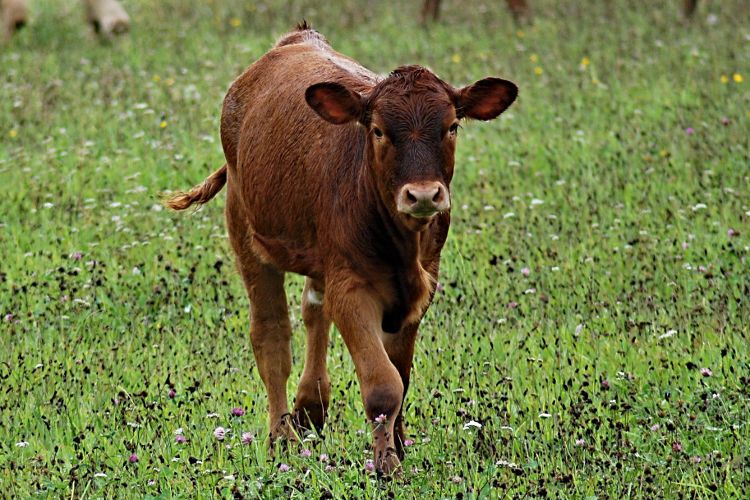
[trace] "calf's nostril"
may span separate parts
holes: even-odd
[[[406,196],[408,201],[412,203],[416,203],[417,201],[417,199],[414,195],[410,190],[406,190]]]

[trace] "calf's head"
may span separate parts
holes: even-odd
[[[307,104],[321,117],[332,124],[358,123],[367,130],[366,156],[368,167],[377,187],[379,196],[395,219],[411,230],[418,231],[426,227],[435,215],[450,209],[450,183],[453,174],[455,143],[460,120],[464,118],[490,120],[501,114],[517,97],[517,86],[511,82],[496,78],[486,78],[460,89],[450,86],[428,70],[417,66],[399,67],[380,82],[367,94],[362,94],[340,83],[324,82],[313,85],[306,90]]]

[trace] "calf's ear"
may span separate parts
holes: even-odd
[[[343,124],[357,120],[362,116],[364,107],[363,102],[363,97],[358,93],[353,91],[338,83],[328,82],[314,84],[306,89],[305,95],[306,101],[311,108],[322,118],[327,121],[334,124]]]
[[[471,118],[481,120],[490,120],[495,118],[511,105],[518,95],[518,89],[516,85],[509,81],[497,78],[485,78],[459,90],[456,100],[456,112],[458,118]]]

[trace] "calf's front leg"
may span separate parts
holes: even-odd
[[[390,360],[396,368],[401,378],[404,389],[403,396],[395,422],[394,433],[395,447],[399,458],[403,460],[404,456],[404,444],[405,435],[403,425],[403,406],[406,394],[408,389],[413,358],[414,346],[418,330],[419,323],[413,323],[402,328],[400,332],[395,334],[385,333],[381,336],[384,346]]]
[[[390,360],[381,340],[382,306],[363,288],[329,284],[326,288],[326,309],[338,328],[352,357],[360,385],[361,394],[367,417],[373,426],[373,439],[374,461],[378,472],[388,476],[400,473],[401,465],[398,456],[394,437],[396,420],[403,400],[404,387],[400,373]]]

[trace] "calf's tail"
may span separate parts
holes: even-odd
[[[194,187],[188,192],[179,191],[171,194],[166,197],[165,204],[170,208],[176,210],[183,210],[189,207],[195,203],[204,204],[211,200],[226,184],[227,174],[227,166],[225,163],[221,168],[215,171],[200,184]]]

